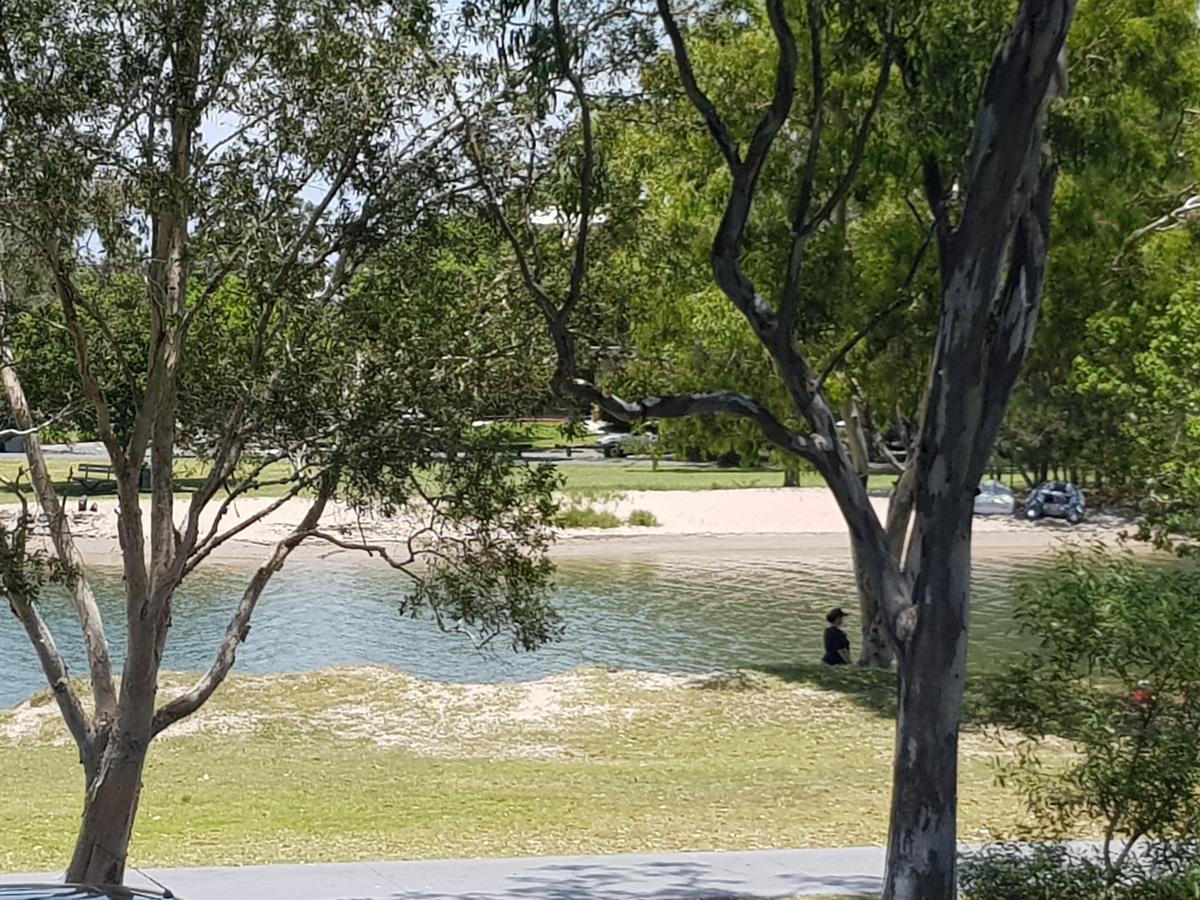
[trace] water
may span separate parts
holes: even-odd
[[[683,560],[566,560],[559,565],[555,602],[567,627],[564,639],[533,653],[514,653],[500,641],[479,651],[465,637],[443,634],[430,622],[402,617],[396,610],[405,582],[386,569],[360,563],[303,561],[291,564],[278,574],[258,605],[248,642],[240,649],[235,671],[255,674],[303,671],[332,665],[389,664],[426,679],[469,682],[529,680],[589,663],[659,671],[702,671],[733,667],[778,666],[819,660],[825,611],[836,604],[855,609],[853,580],[846,558],[792,559],[741,555]],[[206,669],[249,575],[244,569],[210,566],[192,575],[177,600],[163,667],[170,669]],[[976,561],[970,660],[974,668],[991,664],[1014,645],[1009,630],[1010,586],[1015,575],[1035,569],[1037,562]],[[45,686],[35,654],[14,616],[0,618],[0,707],[10,707]],[[79,629],[65,594],[46,592],[40,606],[74,675],[87,673]],[[109,632],[110,650],[117,665],[125,652],[120,580],[116,572],[97,572],[93,580]],[[847,628],[856,645],[856,622]]]

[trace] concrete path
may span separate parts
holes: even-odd
[[[150,869],[148,873],[184,900],[594,900],[725,900],[729,898],[775,898],[793,895],[849,895],[881,891],[882,848],[845,849],[684,853],[664,854],[258,866],[235,868]],[[27,881],[56,881],[57,875],[0,875],[0,884]],[[151,885],[132,870],[126,882],[135,887]]]

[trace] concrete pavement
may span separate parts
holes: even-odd
[[[775,898],[793,895],[841,895],[880,892],[884,856],[882,848],[674,853],[662,854],[253,866],[229,868],[151,869],[146,872],[185,900],[724,900],[734,898]],[[0,883],[59,880],[57,875],[0,875]],[[132,887],[151,887],[150,883],[131,870],[126,881]]]

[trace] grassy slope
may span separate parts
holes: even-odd
[[[652,676],[587,669],[528,685],[476,686],[430,684],[384,668],[370,668],[281,677],[232,679],[197,719],[153,747],[132,854],[137,865],[245,864],[271,862],[879,844],[885,836],[893,729],[885,704],[892,688],[872,673],[798,670],[777,675],[755,674],[732,688],[713,689]],[[81,783],[74,752],[65,740],[50,699],[38,707],[0,716],[0,871],[56,869],[66,860],[78,817]],[[982,828],[1011,826],[1019,816],[1016,800],[992,784],[990,761],[997,748],[976,734],[963,738],[961,834],[979,840]]]

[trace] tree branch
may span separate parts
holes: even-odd
[[[866,149],[877,114],[883,103],[890,81],[890,74],[892,63],[892,50],[890,40],[886,37],[879,63],[880,67],[870,104],[856,134],[850,163],[834,190],[823,206],[804,227],[810,233],[814,231],[831,216],[834,211],[844,200],[853,186],[864,159]]]
[[[123,471],[126,466],[126,457],[113,429],[109,405],[105,394],[92,370],[90,352],[87,336],[78,317],[79,293],[66,269],[57,242],[52,242],[47,248],[47,256],[53,276],[57,295],[63,310],[66,325],[73,342],[77,362],[85,394],[95,409],[97,418],[97,433],[117,468]]]
[[[779,330],[790,335],[798,310],[800,277],[807,240],[812,231],[805,227],[813,198],[821,145],[824,118],[825,84],[822,50],[822,18],[820,0],[806,0],[810,45],[812,94],[812,112],[805,163],[791,228],[792,237],[784,283],[779,304]]]
[[[27,427],[22,427],[0,430],[0,441],[7,441],[14,438],[35,435],[61,421],[79,409],[77,403],[71,403],[50,417],[39,423],[32,423]]]
[[[961,218],[953,236],[954,254],[960,258],[983,254],[984,247],[993,248],[985,261],[989,270],[999,263],[993,256],[1000,243],[993,239],[997,229],[1008,229],[1023,212],[1019,187],[1030,174],[1030,166],[1040,160],[1046,105],[1058,94],[1059,59],[1076,5],[1075,0],[1044,0],[1022,3],[986,79],[968,161],[969,176]]]
[[[626,401],[581,378],[574,378],[561,385],[562,391],[590,404],[595,404],[623,421],[634,422],[650,419],[672,419],[698,415],[722,413],[754,421],[767,439],[782,450],[812,461],[822,455],[812,441],[791,431],[779,421],[771,411],[757,401],[736,392],[724,391],[670,395],[659,397],[648,397],[635,401]]]
[[[238,648],[249,634],[250,620],[263,591],[274,574],[279,571],[294,548],[300,544],[319,522],[327,501],[327,494],[324,489],[290,535],[278,543],[268,560],[259,568],[247,586],[228,626],[213,663],[208,670],[191,689],[170,701],[155,712],[150,733],[155,736],[171,725],[192,714],[203,705],[224,680],[235,661]]]
[[[230,507],[237,497],[254,487],[258,486],[287,484],[291,479],[262,483],[246,482],[222,502],[205,538],[191,551],[182,568],[182,578],[189,574],[213,552],[225,543],[258,522],[268,517],[297,496],[308,486],[313,483],[313,479],[297,480],[290,489],[265,507],[232,526],[224,532],[218,533],[220,523]]]
[[[95,733],[84,709],[71,683],[67,667],[56,647],[53,636],[33,602],[8,590],[10,609],[22,625],[37,654],[45,676],[52,691],[65,723],[85,761],[91,756],[94,745]]]
[[[741,170],[742,164],[739,152],[727,127],[711,101],[698,85],[685,41],[671,9],[669,0],[657,0],[658,11],[671,43],[685,93],[699,112],[731,171]]]
[[[1139,243],[1152,234],[1172,230],[1181,226],[1188,220],[1200,212],[1200,195],[1194,195],[1187,198],[1185,202],[1159,218],[1145,226],[1136,230],[1126,238],[1113,262],[1114,267],[1119,265],[1126,255]]]
[[[889,304],[871,316],[857,332],[839,348],[822,369],[816,383],[815,392],[821,390],[828,377],[839,368],[853,349],[863,340],[882,322],[911,299],[911,287],[930,246],[935,228],[928,232],[917,254],[914,258],[904,281],[900,286],[897,297]]]
[[[583,143],[583,154],[581,162],[579,197],[579,229],[576,238],[568,292],[559,312],[559,319],[565,324],[579,302],[587,269],[587,252],[593,205],[595,159],[594,137],[590,104],[582,80],[571,64],[561,17],[559,0],[550,0],[550,9],[553,25],[556,53],[562,74],[570,82],[580,113],[580,125]]]
[[[786,121],[794,98],[797,51],[795,40],[787,21],[784,0],[768,0],[767,7],[779,54],[776,70],[776,80],[771,102],[757,125],[744,163],[730,162],[731,187],[722,220],[713,241],[711,258],[715,282],[747,320],[765,346],[772,346],[772,335],[776,328],[775,312],[759,293],[740,265],[746,225],[754,202],[758,178],[775,137]],[[681,36],[677,42],[673,39],[677,64],[685,83],[694,79],[684,43]],[[706,97],[689,92],[695,105],[707,119],[710,115],[699,103]],[[669,15],[665,0],[659,0],[659,7]]]
[[[819,147],[810,146],[801,193],[792,227],[792,240],[780,305],[778,326],[781,332],[790,335],[798,309],[800,277],[808,238],[819,229],[845,200],[852,188],[862,164],[875,119],[885,97],[889,83],[892,60],[890,31],[884,35],[884,44],[879,63],[880,69],[869,106],[856,133],[850,162],[834,190],[821,207],[810,219],[805,219],[811,206],[813,185]],[[815,139],[819,144],[820,136],[819,122],[814,112],[814,127]],[[824,74],[818,79],[814,62],[814,84],[820,84],[823,92]],[[814,46],[819,49],[819,35],[814,35]],[[815,6],[815,0],[809,0],[810,6]]]
[[[796,41],[787,19],[785,0],[766,0],[767,10],[779,53],[774,87],[771,102],[760,120],[750,141],[744,166],[749,188],[752,192],[775,137],[786,122],[794,99],[798,57]]]
[[[458,96],[454,93],[454,101],[463,117],[466,145],[468,156],[476,170],[485,196],[487,210],[500,229],[512,249],[524,283],[535,299],[548,323],[553,327],[559,320],[559,312],[555,302],[535,275],[521,241],[508,218],[490,180],[484,157],[473,122],[462,108]]]
[[[952,227],[946,202],[946,194],[943,176],[937,160],[930,154],[922,159],[923,190],[933,218],[934,231],[938,244],[939,260],[948,259],[950,242],[952,235]]]
[[[307,536],[318,539],[342,549],[365,553],[370,557],[378,556],[392,568],[410,574],[409,568],[416,560],[417,555],[412,548],[413,538],[409,537],[408,558],[404,560],[394,559],[386,546],[362,541],[346,541],[330,533],[318,530],[309,531]],[[421,532],[429,532],[433,529],[425,528]]]
[[[54,488],[37,431],[34,427],[23,385],[13,364],[11,347],[7,333],[7,320],[0,327],[0,377],[13,419],[23,433],[25,454],[29,466],[31,482],[38,502],[47,519],[47,525],[55,551],[66,572],[66,581],[83,636],[97,721],[103,725],[111,721],[116,715],[117,696],[101,612],[83,569],[83,560],[74,542],[67,519]],[[7,309],[0,309],[0,317],[7,318]],[[17,493],[24,509],[25,498]]]

